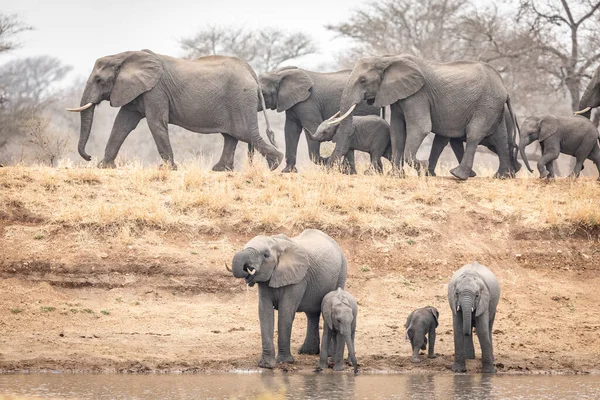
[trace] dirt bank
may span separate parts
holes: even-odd
[[[356,341],[357,355],[363,371],[448,371],[453,355],[450,309],[446,297],[446,285],[454,269],[475,259],[493,269],[501,283],[502,292],[494,333],[497,367],[500,372],[597,372],[600,353],[600,185],[591,180],[559,181],[548,184],[525,178],[508,182],[481,178],[462,183],[446,179],[325,176],[320,170],[286,177],[256,168],[236,173],[218,174],[189,167],[176,172],[132,168],[113,171],[8,167],[0,170],[0,371],[221,371],[254,369],[261,350],[257,308],[257,288],[248,288],[225,271],[224,264],[254,234],[297,233],[310,226],[325,230],[340,242],[349,260],[348,289],[359,299],[359,320]],[[410,345],[404,341],[404,322],[411,309],[430,304],[440,309],[436,359],[410,364]],[[299,314],[293,327],[292,348],[297,350],[303,339],[306,318]],[[306,370],[315,368],[316,356],[296,356],[296,364],[284,368]],[[467,364],[470,371],[480,370],[479,358]]]

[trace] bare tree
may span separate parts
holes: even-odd
[[[20,46],[20,43],[14,40],[15,36],[22,32],[32,30],[32,27],[21,21],[17,15],[9,15],[0,13],[0,53],[10,51]]]
[[[71,141],[71,135],[69,131],[65,130],[61,130],[51,124],[49,119],[41,117],[35,117],[23,122],[22,129],[31,144],[36,148],[39,159],[48,163],[51,167],[55,166],[56,162],[66,154]]]
[[[313,40],[303,33],[289,33],[276,29],[251,31],[243,29],[226,28],[213,26],[201,31],[194,36],[180,40],[180,46],[186,53],[186,58],[194,58],[206,55],[218,54],[235,56],[244,59],[258,72],[262,72],[276,68],[284,62],[317,52]]]

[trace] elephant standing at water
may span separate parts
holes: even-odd
[[[262,342],[262,354],[258,366],[266,368],[273,368],[276,362],[293,363],[294,359],[290,350],[290,340],[292,325],[296,312],[305,312],[308,324],[306,338],[299,352],[306,354],[319,354],[319,321],[321,310],[321,303],[325,295],[339,287],[344,289],[347,273],[347,262],[339,245],[329,236],[319,230],[308,229],[298,236],[290,238],[282,234],[273,236],[257,236],[248,242],[241,251],[234,256],[232,266],[233,275],[237,278],[244,278],[247,284],[251,286],[258,282],[259,288],[259,314]],[[274,309],[278,311],[278,353],[276,359],[273,340],[274,330]]]
[[[449,171],[457,178],[466,179],[471,175],[476,148],[485,137],[496,150],[500,161],[498,173],[500,177],[513,175],[516,167],[511,160],[511,147],[506,133],[497,134],[506,104],[513,120],[514,118],[508,93],[498,72],[488,64],[470,61],[459,61],[447,63],[438,63],[407,55],[364,57],[355,64],[340,101],[342,140],[338,141],[329,162],[334,163],[347,152],[351,133],[351,123],[344,119],[353,113],[356,106],[364,101],[380,108],[391,104],[391,138],[394,169],[401,169],[403,156],[412,165],[418,168],[416,154],[425,136],[430,132],[452,138],[466,137],[466,149],[459,166]]]
[[[303,129],[315,132],[320,123],[334,115],[339,109],[341,96],[351,71],[347,70],[328,73],[313,72],[295,67],[285,67],[261,74],[258,78],[261,86],[267,108],[273,110],[286,113],[285,132],[286,151],[285,153],[286,165],[282,172],[296,172],[296,166],[297,148],[300,135]],[[320,143],[312,140],[307,136],[309,155],[313,162],[321,163],[325,160],[320,157]],[[369,106],[364,102],[359,102],[355,112],[356,115],[380,115],[380,108]]]
[[[168,132],[168,124],[174,124],[198,133],[221,133],[224,138],[224,148],[220,159],[213,169],[219,171],[233,169],[234,155],[238,140],[249,143],[266,158],[271,169],[276,169],[283,157],[277,149],[264,141],[259,134],[257,112],[264,101],[256,74],[246,62],[235,57],[215,56],[202,57],[195,60],[187,60],[156,54],[148,50],[125,52],[100,58],[96,62],[86,84],[81,100],[81,107],[68,110],[81,112],[81,125],[78,151],[85,160],[91,160],[85,149],[91,130],[95,106],[105,100],[110,101],[111,106],[120,108],[115,120],[100,166],[114,167],[114,161],[123,142],[142,118],[146,118],[159,153],[164,162],[176,168]],[[268,129],[269,140],[274,144],[274,134]]]
[[[466,372],[466,366],[465,359],[475,359],[472,330],[475,326],[482,353],[483,373],[495,373],[492,339],[493,326],[500,295],[500,286],[493,272],[485,266],[475,262],[464,266],[454,273],[448,286],[448,299],[452,313],[455,356],[453,372]]]

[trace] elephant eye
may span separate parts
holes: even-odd
[[[360,77],[359,81],[361,82],[359,83],[364,83],[366,82],[366,78],[364,77]]]
[[[264,253],[264,258],[269,258],[270,254],[268,251]]]

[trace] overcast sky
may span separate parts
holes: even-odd
[[[190,36],[208,25],[230,26],[251,28],[274,27],[290,31],[301,31],[310,35],[319,47],[319,55],[304,57],[294,64],[309,68],[333,62],[333,52],[346,43],[325,29],[323,25],[347,21],[352,9],[366,6],[365,0],[305,0],[296,2],[283,0],[143,0],[111,0],[99,1],[79,0],[0,0],[0,11],[9,14],[18,14],[24,22],[35,27],[34,31],[21,34],[22,48],[0,58],[0,63],[16,57],[48,54],[56,57],[75,68],[71,78],[78,74],[87,78],[97,58],[122,51],[148,48],[158,53],[179,56],[183,53],[178,44],[178,39]]]

